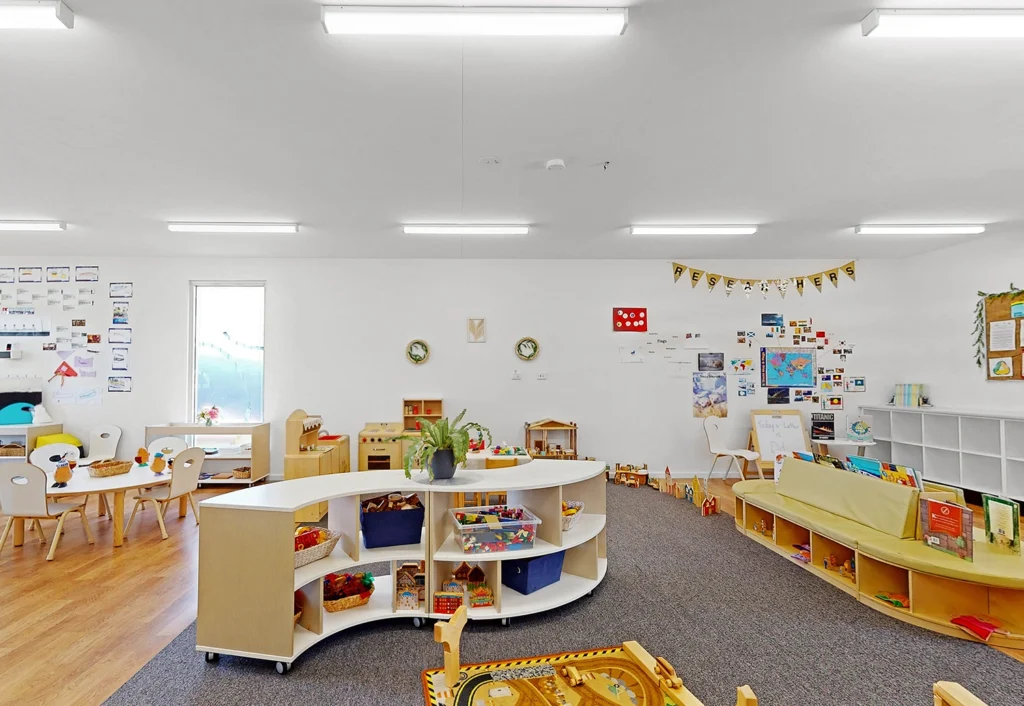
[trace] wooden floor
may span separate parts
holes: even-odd
[[[121,549],[112,547],[112,522],[98,515],[95,500],[90,500],[88,516],[97,544],[88,545],[78,516],[69,517],[54,562],[44,561],[49,546],[40,546],[37,532],[25,532],[25,546],[13,550],[10,537],[0,556],[0,705],[29,704],[96,705],[106,699],[196,618],[197,606],[198,528],[190,511],[186,518],[178,519],[176,502],[166,516],[169,539],[162,541],[152,505],[139,514]],[[42,523],[48,539],[52,539],[55,521]],[[196,494],[199,501],[220,491],[203,490]],[[126,511],[131,509],[130,494],[126,498]]]
[[[141,513],[121,549],[112,548],[112,524],[105,518],[98,517],[94,502],[90,504],[89,518],[97,543],[88,545],[77,517],[69,519],[54,562],[45,562],[47,547],[40,546],[35,532],[26,532],[26,546],[12,551],[10,539],[0,555],[0,706],[31,704],[99,705],[195,619],[197,607],[198,529],[191,515],[179,520],[173,507],[167,517],[169,539],[162,542],[152,507]],[[709,489],[721,498],[723,511],[732,514],[735,506],[731,483],[713,479]],[[1024,663],[1024,651],[1000,650]],[[43,523],[47,536],[52,538],[54,521]],[[205,490],[198,493],[198,500],[223,491]]]

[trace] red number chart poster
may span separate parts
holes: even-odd
[[[638,308],[616,307],[612,309],[613,325],[613,330],[617,332],[647,332],[647,308]]]

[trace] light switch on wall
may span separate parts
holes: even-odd
[[[542,372],[537,374],[537,378],[535,378],[539,381],[543,381],[547,380],[547,374]]]
[[[519,371],[517,370],[513,370],[512,373],[512,380],[521,380],[521,375]]]

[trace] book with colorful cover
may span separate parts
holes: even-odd
[[[922,487],[922,483],[919,471],[910,467],[886,463],[881,463],[881,469],[882,479],[894,483],[920,489]]]
[[[992,495],[982,494],[984,512],[986,538],[989,544],[1002,552],[1021,555],[1020,511],[1020,506],[1014,500]]]
[[[819,441],[834,441],[836,438],[835,423],[835,413],[811,413],[811,439]]]
[[[925,498],[920,498],[919,519],[923,542],[928,546],[973,563],[973,511],[968,507],[944,501]]]
[[[872,425],[872,417],[863,415],[848,417],[847,423],[847,438],[852,441],[859,442],[869,442],[873,441]]]

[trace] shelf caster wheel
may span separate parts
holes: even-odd
[[[588,598],[589,597],[593,597],[594,593],[593,589],[586,594]]]
[[[423,627],[426,623],[426,619],[419,617],[412,617],[412,623],[415,628],[419,628]]]
[[[217,653],[211,652],[205,652],[205,661],[209,663],[217,660],[219,656]]]
[[[290,671],[292,665],[289,663],[277,662],[275,666],[277,673],[282,675],[289,671]]]
[[[511,624],[511,619],[509,618],[502,618],[501,621],[501,625],[505,627],[510,626]]]

